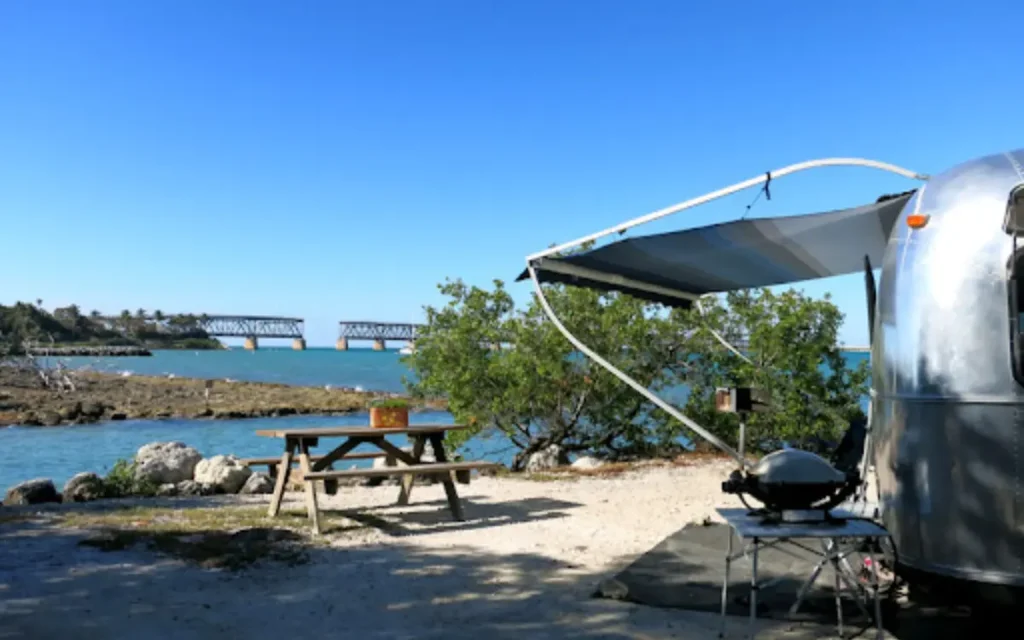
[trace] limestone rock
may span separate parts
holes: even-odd
[[[89,472],[85,472],[74,475],[66,484],[63,489],[63,502],[84,502],[96,500],[105,497],[106,492],[104,482],[97,474]]]
[[[186,480],[174,485],[175,495],[182,496],[206,496],[211,495],[215,492],[215,488],[211,485],[202,483],[192,480]]]
[[[79,418],[86,417],[90,419],[97,420],[103,416],[105,408],[101,403],[93,402],[86,402],[81,404],[81,408]]]
[[[269,494],[273,492],[274,488],[274,481],[266,474],[257,472],[250,475],[238,493],[245,494]]]
[[[61,502],[61,497],[57,492],[52,480],[44,478],[36,478],[16,485],[7,490],[3,503],[5,505],[26,505]]]
[[[63,420],[72,421],[76,420],[82,413],[82,402],[77,402],[69,406],[64,407],[59,411],[60,415]]]
[[[27,411],[20,415],[17,420],[17,424],[24,426],[43,426],[39,418],[34,411]]]
[[[172,483],[166,483],[158,486],[155,493],[156,497],[172,497],[178,495],[178,486]],[[193,481],[185,481],[189,483]]]
[[[45,410],[39,413],[39,421],[42,426],[59,426],[62,422],[62,415],[56,411],[49,410]]]
[[[195,466],[194,475],[194,480],[199,483],[213,486],[217,492],[232,494],[237,493],[244,485],[253,472],[236,457],[232,455],[218,455],[208,459],[203,459]]]
[[[437,461],[433,450],[428,442],[424,449],[420,459],[424,463],[433,463]],[[403,450],[412,455],[413,451],[413,447],[404,447]],[[404,463],[399,462],[399,466],[404,466]]]
[[[567,461],[564,453],[558,445],[552,445],[548,447],[532,453],[527,460],[525,467],[526,472],[535,472],[544,471],[556,468]]]
[[[400,476],[378,476],[367,478],[363,481],[363,485],[369,487],[375,487],[384,485],[389,486],[400,484]],[[379,469],[398,466],[397,460],[390,463],[387,458],[377,458],[372,461],[372,469]]]
[[[136,478],[142,480],[147,480],[157,485],[170,483],[174,484],[193,479],[194,470],[202,458],[201,454],[195,449],[180,442],[149,443],[140,448],[136,455]]]
[[[603,465],[604,461],[591,456],[581,456],[574,461],[570,466],[575,469],[586,470],[595,469]]]

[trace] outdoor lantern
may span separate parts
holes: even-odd
[[[720,412],[733,413],[763,412],[770,410],[770,395],[766,390],[749,387],[738,387],[734,388],[717,388],[715,392],[715,409]]]

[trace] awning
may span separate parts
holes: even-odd
[[[693,299],[704,294],[770,286],[863,271],[865,255],[874,264],[880,264],[891,231],[903,207],[913,195],[912,191],[894,196],[884,196],[875,203],[848,209],[794,216],[741,220],[682,231],[626,239],[582,253],[562,258],[543,258],[533,263],[539,280],[608,291],[619,291],[642,299],[677,307],[688,307]],[[516,280],[529,279],[525,270]]]

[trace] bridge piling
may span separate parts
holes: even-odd
[[[384,351],[386,348],[386,343],[384,339],[376,339],[373,343],[373,351]]]
[[[258,338],[254,336],[250,336],[245,338],[244,348],[250,351],[254,351],[258,350]]]
[[[292,349],[298,351],[304,351],[306,348],[306,342],[304,338],[295,338],[292,343]]]
[[[348,339],[344,337],[339,337],[336,343],[336,349],[340,351],[347,351],[349,348]]]

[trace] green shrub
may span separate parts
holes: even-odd
[[[157,485],[147,479],[140,479],[136,477],[136,462],[132,460],[118,459],[104,479],[104,489],[107,498],[121,498],[133,496],[149,497],[156,495]]]
[[[372,408],[408,408],[409,404],[408,400],[401,398],[378,398],[371,401],[369,406]]]

